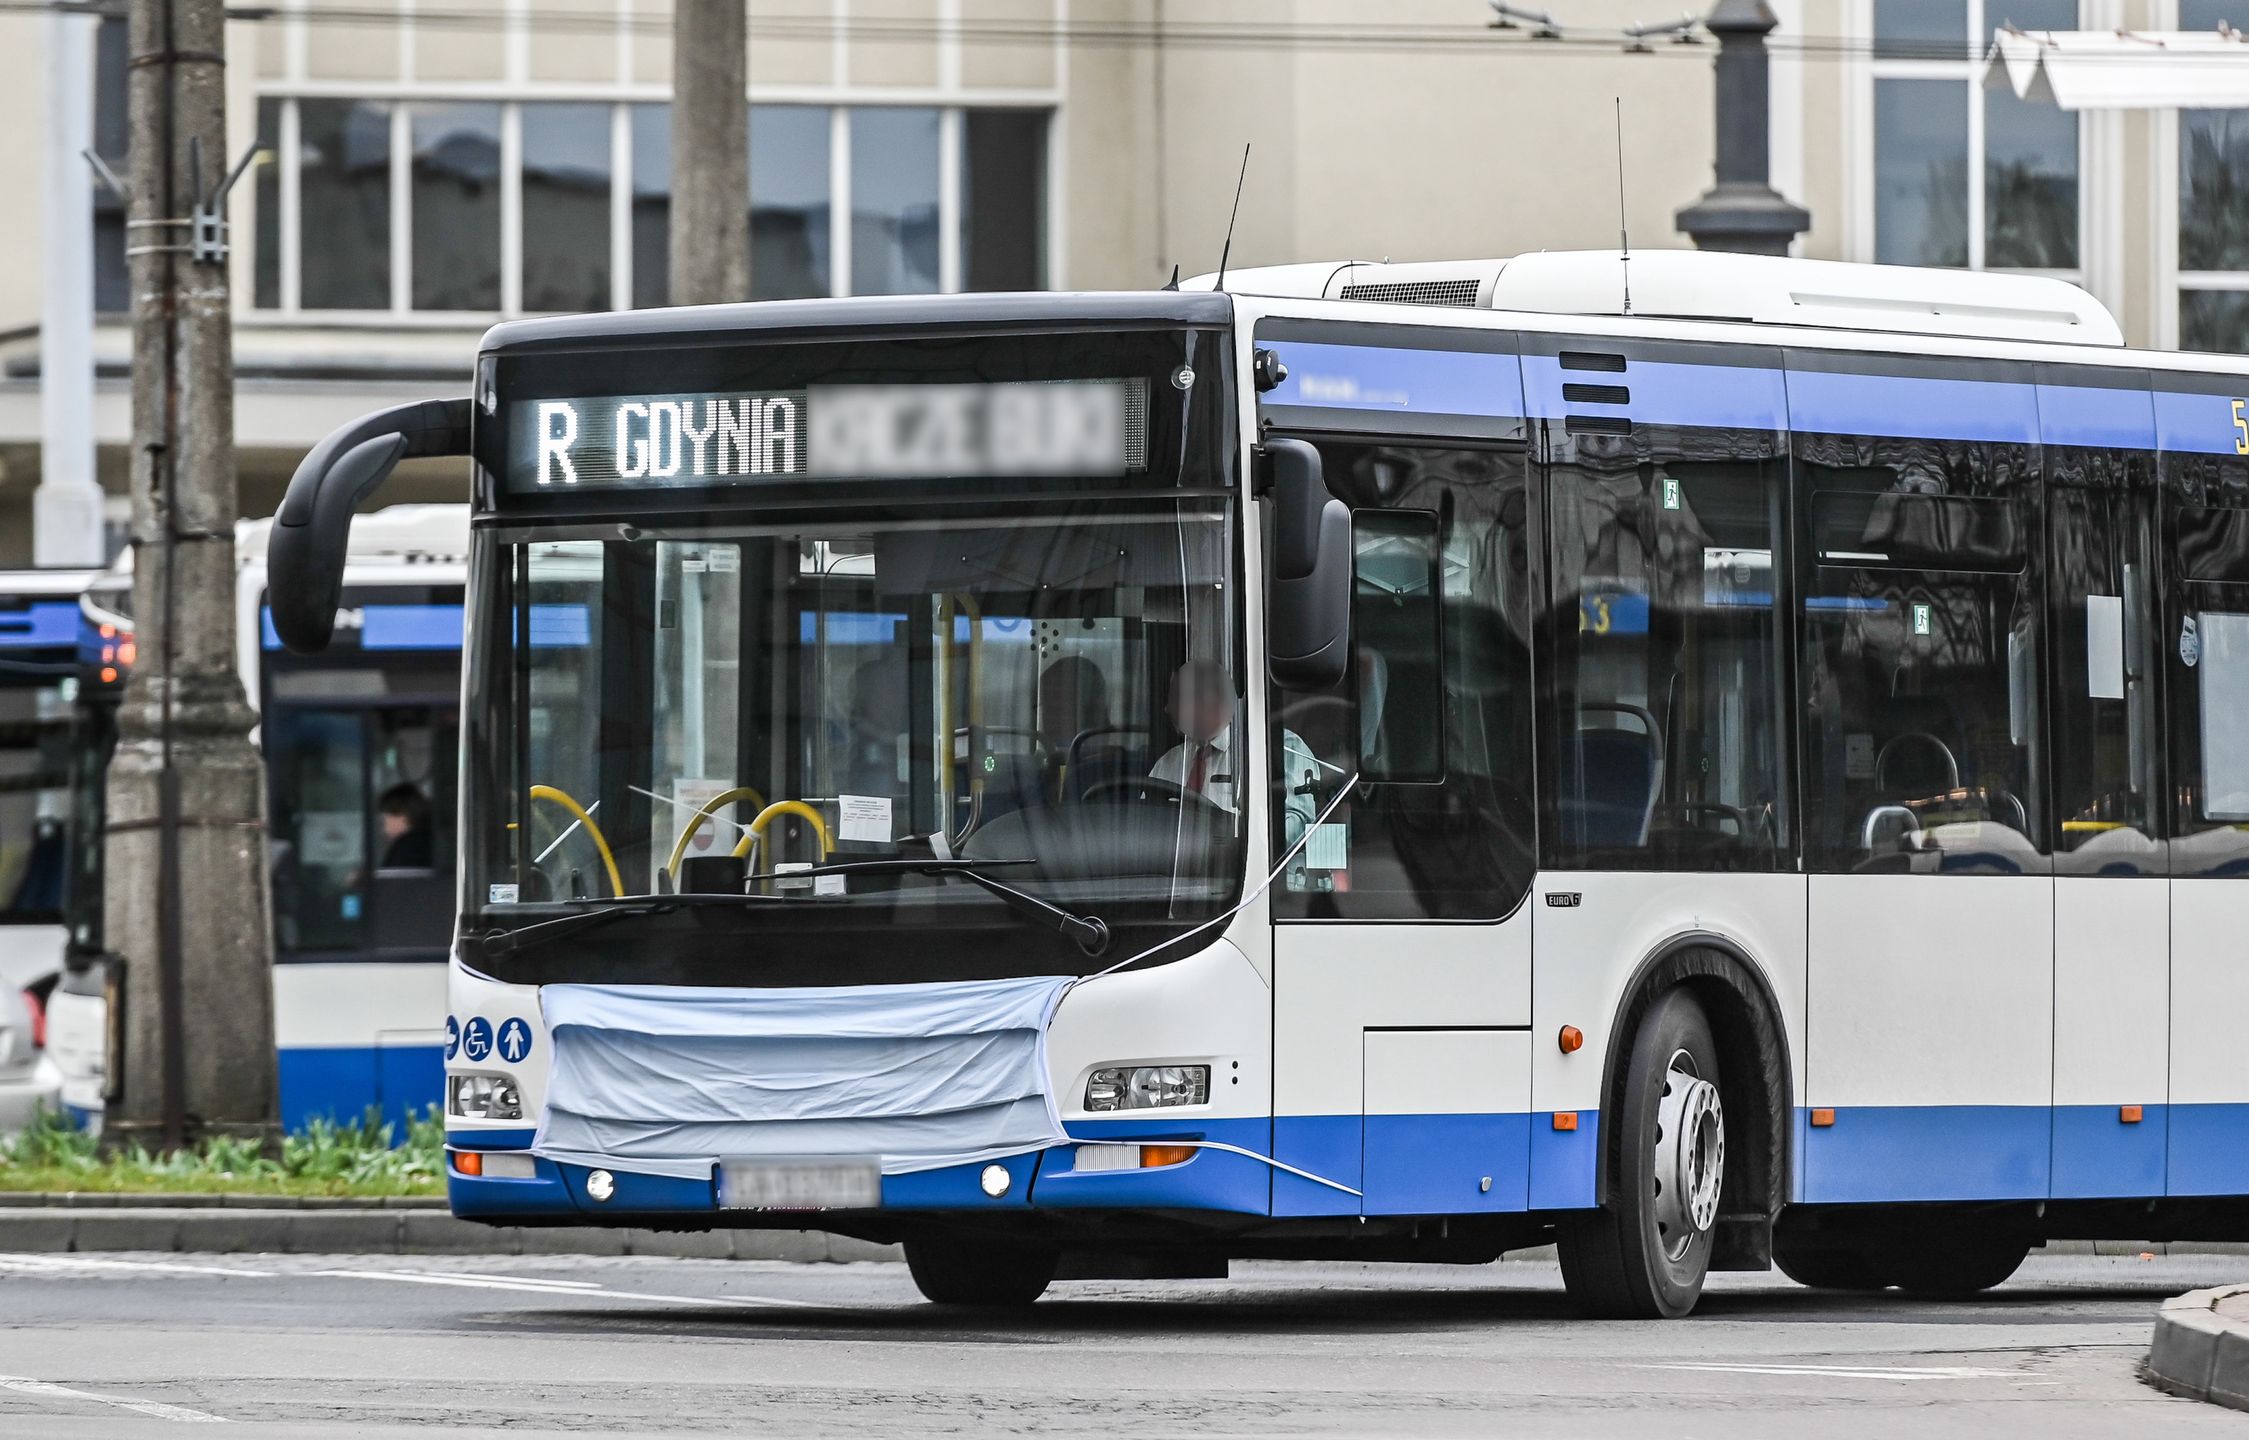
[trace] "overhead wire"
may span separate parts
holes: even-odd
[[[860,15],[753,15],[748,18],[749,37],[775,43],[831,43],[839,38],[860,43],[1049,46],[1059,43],[1088,48],[1445,53],[1513,58],[1669,57],[1707,60],[1717,47],[1707,34],[1640,35],[1626,29],[1564,29],[1556,34],[1484,25],[1285,21],[1269,23],[1169,20],[915,18]],[[459,4],[416,5],[412,8],[358,4],[283,6],[239,4],[229,8],[230,18],[242,23],[296,23],[359,29],[391,27],[503,31],[519,25],[545,33],[671,33],[672,19],[668,9],[620,16],[614,12]],[[1766,40],[1768,54],[1807,61],[1881,60],[1908,63],[1962,64],[1984,60],[1989,48],[1971,42],[1881,40],[1870,37],[1775,34]],[[0,14],[73,13],[122,18],[122,0],[0,0]],[[2094,55],[2084,60],[2098,65],[2108,58]]]

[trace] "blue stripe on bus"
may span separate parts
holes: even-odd
[[[1599,1139],[1599,1113],[1591,1110],[1579,1111],[1576,1129],[1562,1132],[1553,1128],[1550,1112],[1534,1112],[1531,1118],[1527,1208],[1534,1211],[1592,1208],[1597,1202]]]
[[[329,1047],[284,1047],[278,1051],[281,1120],[285,1131],[299,1131],[316,1118],[355,1124],[371,1106],[379,1110],[384,1121],[394,1126],[394,1138],[403,1140],[410,1115],[423,1114],[442,1101],[444,1058],[442,1044],[421,1045]]]
[[[394,604],[376,603],[350,607],[359,614],[358,649],[364,651],[437,651],[461,649],[464,630],[464,606],[460,604]],[[268,652],[284,648],[271,619],[271,607],[261,607],[261,647]]]
[[[2242,401],[2223,395],[2197,394],[2157,391],[2154,395],[2155,423],[2158,447],[2167,452],[2233,455],[2245,453],[2241,447],[2249,442],[2249,434],[2235,423],[2236,408]],[[2244,377],[2245,392],[2249,392],[2249,377]]]
[[[2168,1106],[2144,1105],[2140,1122],[2123,1124],[2118,1105],[2095,1106],[2058,1106],[2053,1109],[2051,1198],[2093,1198],[2152,1197],[2165,1194]]]
[[[2023,443],[2038,442],[2039,416],[2035,387],[2026,383],[1855,374],[1791,369],[1787,374],[1789,418],[1794,431],[1906,438]]]
[[[2249,1104],[2173,1104],[2165,1107],[2168,1121],[2167,1194],[2175,1196],[2224,1195],[2249,1195]]]
[[[1522,362],[1526,408],[1533,418],[1559,418],[1569,414],[1629,416],[1634,423],[1780,431],[1787,429],[1787,398],[1781,371],[1775,368],[1693,364],[1631,360],[1622,374],[1563,370],[1557,357],[1527,355]],[[1613,385],[1627,390],[1629,402],[1618,406],[1564,398],[1565,384]]]
[[[32,601],[19,606],[0,607],[0,649],[76,647],[80,639],[80,611],[76,600]]]
[[[1289,371],[1286,380],[1262,398],[1267,404],[1362,411],[1518,418],[1522,412],[1522,388],[1518,358],[1512,353],[1430,350],[1286,341],[1272,344]]]
[[[2044,1106],[1837,1107],[1832,1126],[1808,1127],[1805,1149],[1803,1199],[1809,1203],[2032,1199],[2048,1199],[2052,1135],[2051,1111]]]
[[[2157,443],[2153,400],[2148,391],[2041,384],[2036,387],[2041,438],[2046,444],[2104,448],[2154,449]]]
[[[1040,1208],[1182,1208],[1263,1215],[1269,1212],[1273,1171],[1263,1160],[1252,1157],[1268,1154],[1273,1122],[1264,1116],[1201,1120],[1184,1126],[1153,1116],[1130,1119],[1069,1121],[1065,1128],[1075,1139],[1099,1142],[1203,1140],[1235,1146],[1253,1153],[1244,1156],[1206,1148],[1180,1164],[1137,1170],[1077,1171],[1075,1146],[1056,1147],[1044,1153],[1030,1198]]]

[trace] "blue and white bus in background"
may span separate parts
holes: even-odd
[[[33,1109],[56,1102],[60,1078],[31,1052],[46,1048],[46,1013],[55,991],[100,952],[101,781],[115,737],[116,707],[131,659],[129,638],[101,634],[81,616],[79,598],[96,571],[44,568],[0,573],[0,1020],[0,1129],[10,1129]]]
[[[294,1131],[316,1116],[355,1122],[372,1107],[398,1127],[441,1101],[445,963],[453,931],[455,778],[467,512],[461,505],[400,505],[360,517],[344,577],[336,645],[316,659],[290,654],[274,635],[266,600],[268,519],[237,526],[238,657],[245,693],[260,715],[258,742],[266,761],[279,1090],[283,1125]],[[105,1072],[105,1005],[99,983],[85,983],[54,1003],[49,1027],[69,1109],[86,1121],[99,1116]],[[129,631],[130,567],[123,565],[93,582],[85,602],[91,622]]]
[[[1653,253],[1281,267],[1173,291],[788,302],[509,322],[487,333],[470,395],[367,416],[306,458],[271,535],[275,628],[317,655],[349,590],[350,510],[401,457],[464,456],[472,477],[456,932],[444,1024],[452,1208],[491,1223],[806,1227],[903,1243],[923,1293],[942,1303],[1027,1303],[1059,1277],[1217,1275],[1236,1257],[1476,1261],[1555,1241],[1571,1295],[1601,1315],[1682,1316],[1713,1269],[1781,1269],[1812,1285],[1962,1293],[1998,1284],[2047,1239],[2249,1237],[2249,963],[2249,360],[2131,351],[2096,301],[2057,280],[1718,255]]]

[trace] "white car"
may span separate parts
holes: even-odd
[[[43,1007],[31,992],[12,988],[0,989],[0,1135],[12,1134],[26,1126],[41,1108],[52,1109],[59,1107],[60,1073],[44,1052]]]

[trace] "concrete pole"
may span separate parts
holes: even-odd
[[[91,172],[83,154],[92,148],[94,37],[99,20],[91,14],[50,11],[45,17],[48,92],[47,131],[43,170],[42,310],[39,346],[42,425],[40,479],[33,497],[33,563],[42,566],[98,566],[104,563],[103,498],[96,479],[92,339],[94,301]]]
[[[247,738],[253,722],[236,670],[234,522],[238,511],[228,270],[223,258],[193,256],[189,220],[198,195],[217,191],[226,171],[224,0],[129,0],[131,176],[127,251],[132,291],[132,488],[138,658],[119,717],[120,739],[110,773],[105,897],[108,941],[121,958],[121,1073],[113,1075],[108,1135],[170,1146],[199,1134],[273,1135],[276,1093],[262,764]]]
[[[748,300],[749,296],[748,134],[746,0],[676,0],[674,30],[674,100],[672,112],[672,189],[669,244],[669,301],[676,306]]]
[[[1715,185],[1693,205],[1678,212],[1676,225],[1702,249],[1786,256],[1796,236],[1809,229],[1810,215],[1771,189],[1769,65],[1764,37],[1778,24],[1764,0],[1720,0],[1704,25],[1720,42],[1715,67]]]

